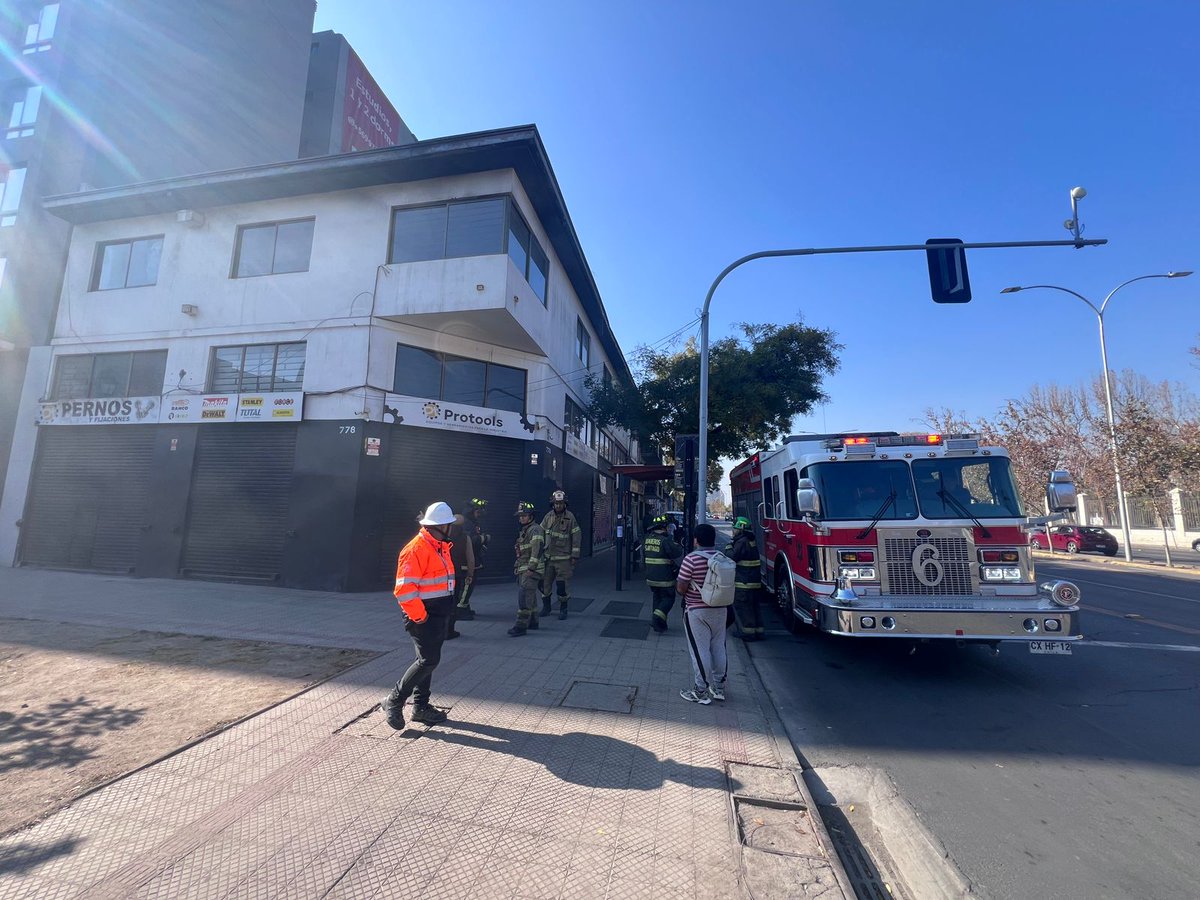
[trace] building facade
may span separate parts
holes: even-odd
[[[32,347],[46,345],[53,333],[71,230],[70,223],[42,209],[43,196],[296,158],[300,137],[315,6],[314,0],[206,0],[201,4],[188,0],[59,0],[6,0],[0,16],[0,113],[8,124],[0,146],[0,385],[0,492],[4,481],[20,390]]]
[[[49,198],[46,211],[74,226],[53,342],[32,351],[0,516],[0,562],[131,573],[147,576],[225,578],[327,590],[370,590],[390,585],[397,549],[416,531],[416,514],[434,499],[459,507],[471,496],[488,499],[492,575],[507,577],[516,525],[511,513],[520,498],[546,508],[551,490],[564,488],[584,531],[585,553],[613,540],[616,487],[610,465],[630,460],[629,435],[595,429],[585,416],[587,376],[631,379],[536,129],[525,127]]]

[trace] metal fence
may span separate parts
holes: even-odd
[[[1200,530],[1200,494],[1188,493],[1181,493],[1181,497],[1184,525],[1185,529],[1190,531],[1195,530]]]
[[[1131,528],[1162,528],[1161,518],[1155,509],[1151,498],[1143,497],[1127,497],[1127,508],[1129,516],[1129,523]],[[1169,498],[1166,498],[1166,509],[1170,509]]]

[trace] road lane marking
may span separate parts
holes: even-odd
[[[1176,645],[1165,645],[1141,643],[1083,640],[1078,644],[1082,646],[1089,646],[1110,647],[1134,649],[1141,649],[1164,650],[1184,652],[1200,652],[1200,646]]]
[[[1107,583],[1095,582],[1083,579],[1072,579],[1077,582],[1103,587],[1116,591],[1139,593],[1161,598],[1184,600],[1185,602],[1200,603],[1200,599],[1181,596],[1152,591],[1122,587]]]
[[[1129,620],[1126,614],[1090,605],[1083,608],[1087,613],[1096,613],[1128,621],[1135,621],[1140,624],[1146,624],[1165,629],[1193,635],[1200,635],[1200,629],[1196,629],[1164,622],[1153,619],[1142,617],[1136,620]]]

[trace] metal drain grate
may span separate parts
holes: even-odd
[[[576,597],[572,596],[568,602],[568,609],[572,612],[580,612],[588,608],[594,602],[594,598]],[[552,594],[552,605],[557,610],[558,602],[557,597]]]
[[[644,603],[633,601],[610,601],[600,612],[601,615],[632,618],[638,618],[641,614]]]
[[[600,632],[601,637],[635,640],[645,640],[650,630],[650,623],[644,620],[621,618],[613,618]]]
[[[887,884],[840,807],[822,804],[819,809],[827,830],[859,900],[903,900],[909,895],[900,891],[898,884]]]

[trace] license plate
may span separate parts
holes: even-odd
[[[1073,650],[1070,642],[1064,641],[1048,641],[1037,640],[1029,642],[1029,649],[1032,654],[1047,654],[1072,655]]]

